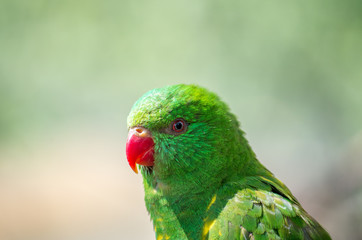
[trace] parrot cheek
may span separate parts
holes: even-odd
[[[145,166],[153,166],[154,162],[154,142],[149,131],[147,129],[140,127],[137,127],[130,129],[127,141],[126,148],[126,153],[128,162],[130,166],[135,173],[139,173],[138,172],[136,165],[137,164]]]

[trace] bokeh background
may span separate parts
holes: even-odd
[[[134,174],[127,164],[124,150],[127,135],[126,118],[133,103],[145,92],[153,88],[178,83],[196,83],[218,93],[238,117],[258,158],[288,186],[308,211],[337,239],[359,239],[362,233],[362,4],[359,0],[252,1],[236,0],[179,1],[169,0],[146,1],[142,0],[102,1],[0,0],[0,240],[81,240],[154,239],[151,222],[144,206],[141,176]]]

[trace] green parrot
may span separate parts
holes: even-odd
[[[199,86],[179,84],[152,90],[141,97],[133,106],[127,120],[129,131],[126,147],[126,154],[130,166],[137,173],[139,169],[143,177],[146,207],[152,220],[157,240],[165,239],[256,239],[331,239],[329,235],[302,207],[287,187],[259,162],[244,136],[237,119],[229,110],[228,106],[215,94]]]

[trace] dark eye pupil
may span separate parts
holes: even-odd
[[[181,130],[183,127],[183,123],[182,122],[179,122],[175,123],[175,129],[177,130]]]

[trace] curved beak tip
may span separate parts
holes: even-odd
[[[131,165],[130,163],[130,165],[133,171],[137,174],[138,174],[138,170],[136,165],[135,163],[132,167]]]

